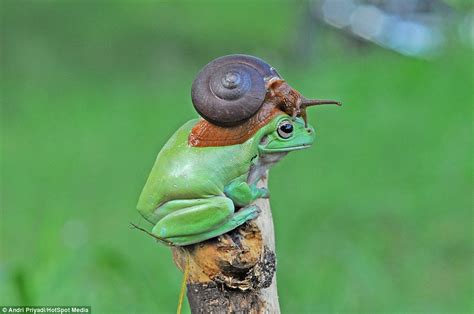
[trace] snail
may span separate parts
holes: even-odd
[[[191,94],[192,102],[196,110],[203,119],[192,130],[189,136],[188,143],[192,146],[225,146],[243,143],[276,115],[283,112],[293,117],[302,117],[306,124],[306,108],[310,106],[326,104],[342,105],[338,101],[328,100],[307,99],[287,84],[274,68],[261,59],[249,55],[235,54],[217,58],[206,65],[198,74],[192,85]]]

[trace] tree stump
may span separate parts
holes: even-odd
[[[274,231],[271,209],[268,199],[260,199],[255,202],[260,208],[261,212],[257,218],[224,235],[193,245],[173,248],[173,258],[177,266],[183,271],[188,261],[187,295],[192,313],[280,313],[277,290],[276,275],[276,263]],[[267,178],[259,182],[260,187],[267,187]]]

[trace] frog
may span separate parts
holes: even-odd
[[[269,189],[258,186],[258,182],[266,175],[268,170],[290,152],[309,148],[315,140],[315,129],[300,117],[295,117],[281,112],[258,130],[251,138],[240,144],[224,146],[194,147],[188,143],[188,136],[199,119],[190,120],[175,132],[159,152],[139,199],[137,207],[138,211],[144,219],[152,224],[151,234],[160,241],[173,246],[187,246],[208,240],[224,234],[259,216],[260,209],[254,202],[260,198],[269,198],[270,194]]]

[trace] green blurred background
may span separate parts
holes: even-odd
[[[473,311],[472,118],[473,90],[473,49],[459,40],[456,27],[452,26],[445,47],[429,58],[412,58],[362,41],[308,17],[308,3],[295,1],[225,3],[221,2],[93,1],[3,1],[1,5],[1,210],[0,305],[91,305],[94,313],[172,313],[176,309],[181,275],[172,262],[170,250],[128,227],[129,222],[143,222],[135,210],[135,204],[160,147],[181,124],[197,116],[190,101],[190,86],[199,69],[215,57],[236,52],[257,55],[276,67],[289,83],[308,97],[337,99],[344,102],[343,108],[321,107],[309,110],[309,121],[317,128],[318,140],[313,148],[291,154],[271,171],[270,184],[277,242],[279,296],[283,313],[416,313],[465,313]],[[473,8],[461,1],[449,1],[455,12]]]

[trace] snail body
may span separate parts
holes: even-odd
[[[277,113],[282,112],[294,117],[302,117],[306,124],[306,107],[314,105],[327,104],[341,104],[332,100],[308,100],[286,83],[274,68],[261,59],[247,55],[237,54],[217,58],[206,65],[199,73],[193,83],[191,94],[194,107],[203,119],[191,130],[188,141],[190,145],[200,147],[233,145],[243,143],[251,137]]]

